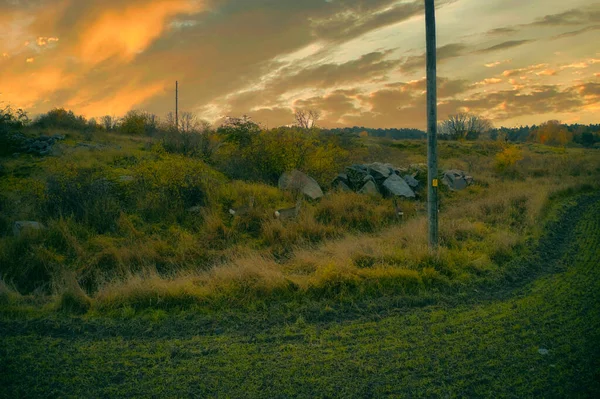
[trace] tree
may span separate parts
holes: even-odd
[[[72,111],[68,111],[63,108],[56,108],[38,117],[34,124],[36,127],[45,128],[58,128],[78,130],[84,130],[88,127],[86,119],[82,116],[75,115]]]
[[[539,142],[537,143],[559,146],[565,146],[568,142],[572,140],[572,133],[569,132],[565,125],[561,124],[561,122],[557,120],[551,120],[542,124],[531,132],[530,141]]]
[[[120,131],[125,134],[138,135],[150,134],[155,133],[158,129],[158,125],[159,121],[157,115],[146,112],[143,112],[135,110],[130,110],[123,119],[119,127]]]
[[[294,113],[294,117],[296,121],[297,125],[304,129],[309,129],[315,127],[317,122],[320,118],[321,114],[320,111],[311,109],[308,110],[298,109]]]
[[[246,147],[252,143],[252,139],[260,133],[261,129],[260,125],[254,122],[250,116],[244,115],[240,118],[227,116],[221,126],[217,129],[217,133],[222,136],[225,142],[233,143],[240,147]]]
[[[191,112],[182,112],[179,116],[179,131],[183,133],[187,133],[198,132],[202,130],[203,122],[206,122],[198,119],[196,115]]]
[[[493,127],[490,121],[477,115],[466,113],[457,113],[459,114],[450,115],[447,120],[442,122],[439,127],[439,134],[448,136],[448,138],[456,140],[475,140],[485,133],[489,132]]]
[[[107,131],[115,131],[118,125],[119,121],[119,119],[115,116],[106,115],[100,118],[100,123],[103,128]]]

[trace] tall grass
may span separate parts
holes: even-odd
[[[24,166],[16,161],[9,165],[9,175],[0,178],[1,202],[0,272],[6,282],[22,293],[41,292],[55,294],[58,309],[77,313],[92,308],[211,306],[247,305],[270,299],[332,298],[353,300],[370,296],[403,294],[408,295],[452,289],[501,278],[505,263],[521,251],[529,238],[538,235],[549,198],[557,192],[595,182],[600,170],[600,162],[593,151],[570,149],[565,153],[540,153],[540,147],[522,147],[524,159],[515,163],[519,175],[507,177],[494,168],[494,151],[502,150],[491,145],[447,143],[446,158],[441,161],[443,168],[462,168],[474,175],[477,183],[462,192],[452,192],[442,187],[440,222],[441,251],[435,256],[428,251],[423,201],[401,201],[404,218],[398,219],[392,200],[332,191],[318,202],[305,202],[297,219],[279,220],[272,215],[275,209],[294,206],[295,197],[266,184],[230,180],[199,159],[164,153],[160,146],[147,147],[141,142],[129,142],[126,150],[107,149],[95,152],[74,152],[66,159],[40,161],[26,176],[16,177],[14,172]],[[401,148],[372,143],[388,162],[407,167],[406,160],[419,161],[421,156],[413,147]],[[16,214],[20,220],[40,220],[47,229],[13,237],[10,228]],[[246,206],[252,197],[254,206],[245,214],[233,215],[228,210]],[[366,157],[376,154],[369,148]]]

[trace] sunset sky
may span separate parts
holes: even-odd
[[[180,82],[180,110],[191,111],[213,122],[226,115],[238,116],[246,114],[271,127],[293,122],[293,108],[311,108],[323,111],[321,126],[425,127],[425,36],[423,1],[363,0],[0,0],[0,102],[27,109],[33,116],[59,106],[89,117],[124,114],[131,109],[145,110],[163,116],[174,108],[174,80]],[[470,111],[492,119],[496,126],[539,123],[549,119],[583,123],[600,123],[600,3],[587,0],[437,0],[439,105],[440,119],[458,111]]]

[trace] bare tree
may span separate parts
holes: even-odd
[[[116,116],[104,115],[106,116],[101,117],[100,119],[100,123],[106,131],[111,131],[115,130],[118,124],[119,120]]]
[[[459,113],[454,115],[450,115],[447,120],[442,122],[439,127],[439,134],[448,136],[449,138],[457,140],[475,140],[482,134],[486,133],[493,127],[491,122],[487,119],[473,114],[465,113]]]
[[[201,130],[201,121],[191,112],[182,112],[179,116],[179,128],[180,132],[185,133],[197,132]]]
[[[296,122],[301,128],[308,129],[315,127],[317,122],[320,118],[321,112],[317,110],[309,109],[310,110],[296,109],[294,115]]]

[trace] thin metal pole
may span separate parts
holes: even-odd
[[[176,81],[176,95],[175,108],[176,126],[176,130],[177,132],[179,127],[178,120],[178,81]]]
[[[427,115],[428,149],[428,226],[429,246],[431,250],[437,250],[438,246],[438,183],[437,160],[437,88],[436,81],[437,77],[436,66],[436,33],[435,10],[434,0],[425,0],[426,43],[427,93]]]

